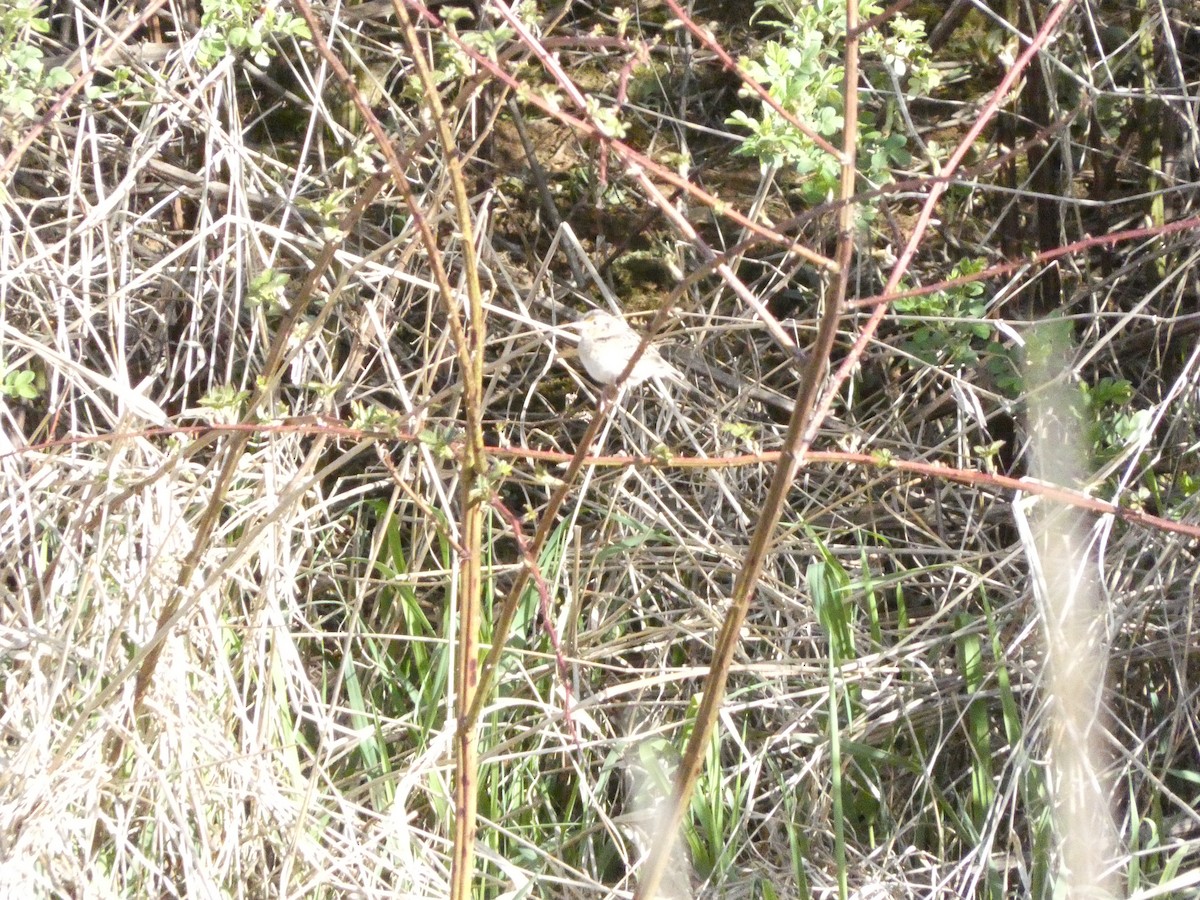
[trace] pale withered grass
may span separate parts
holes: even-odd
[[[276,36],[268,66],[244,52],[202,67],[197,20],[166,6],[43,131],[7,179],[0,223],[0,345],[6,373],[33,372],[37,396],[5,395],[0,410],[0,661],[5,679],[0,787],[0,892],[20,896],[448,896],[456,824],[452,802],[464,381],[427,248],[343,88],[307,43]],[[1069,665],[1045,645],[1051,564],[1020,525],[1029,499],[987,476],[1028,472],[1025,396],[990,365],[1016,356],[1023,273],[991,280],[980,313],[912,312],[890,319],[837,400],[814,449],[833,453],[801,468],[742,629],[720,718],[672,866],[672,895],[703,897],[1050,897],[1072,868],[1129,897],[1184,896],[1200,872],[1194,540],[1153,528],[1081,513],[1094,591],[1083,698],[1070,707],[1057,678]],[[657,345],[692,387],[627,391],[540,550],[481,719],[475,880],[481,897],[628,897],[658,832],[722,619],[764,497],[803,366],[711,270],[681,287]],[[731,253],[737,277],[802,348],[812,342],[824,276],[709,210],[692,194],[672,198],[702,233],[671,229],[614,156],[602,182],[598,147],[492,81],[475,92],[446,33],[420,24],[463,158],[450,161],[436,148],[396,23],[382,4],[318,10],[328,39],[391,134],[456,291],[466,277],[448,166],[466,170],[488,315],[482,404],[489,455],[481,642],[521,568],[536,523],[601,399],[573,358],[565,325],[590,308],[652,310],[706,259],[700,240]],[[1070,389],[1124,379],[1129,395],[1065,423],[1095,458],[1092,495],[1194,523],[1200,386],[1185,232],[1125,253],[1104,275],[1081,265],[1063,295],[1074,332],[1062,368]],[[734,93],[714,56],[648,15],[630,26],[660,36],[622,109],[637,148],[651,148],[743,210],[753,206],[778,225],[796,212],[796,180],[724,153]],[[569,76],[609,103],[623,70],[588,35],[599,18],[576,8],[539,32]],[[969,216],[989,203],[986,167],[959,184],[943,213],[962,233],[920,257],[920,283],[943,280],[962,247],[986,257],[994,235]],[[1093,768],[1082,781],[1110,816],[1102,837],[1065,817],[1064,711],[1083,707]],[[854,284],[862,297],[884,281],[905,194],[868,197],[879,217],[862,227]],[[102,30],[93,14],[71,4],[39,46],[62,61]],[[503,39],[497,65],[544,87],[527,45]],[[890,467],[889,456],[977,473],[967,484]],[[816,248],[829,241],[828,219],[807,217],[793,235]],[[864,320],[844,315],[831,363],[841,363]],[[701,469],[670,457],[725,459]],[[1081,831],[1094,857],[1075,855]]]

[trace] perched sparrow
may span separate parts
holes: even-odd
[[[641,341],[641,336],[619,317],[600,310],[596,310],[589,313],[575,325],[581,337],[578,349],[579,358],[590,377],[600,384],[607,385],[613,383],[625,369]],[[659,378],[684,383],[680,372],[662,357],[652,345],[643,352],[625,384],[632,386],[651,378]]]

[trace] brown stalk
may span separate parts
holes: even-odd
[[[460,478],[462,558],[458,584],[459,604],[456,713],[459,721],[456,736],[456,823],[450,896],[459,900],[469,897],[472,877],[476,812],[477,751],[475,730],[467,711],[472,707],[477,687],[477,657],[481,618],[483,501],[479,488],[488,464],[482,438],[482,368],[485,327],[470,211],[459,154],[424,56],[424,51],[403,3],[393,0],[393,6],[402,26],[441,142],[453,188],[467,288],[469,327],[464,329],[455,293],[441,259],[441,248],[410,187],[393,144],[349,74],[324,40],[313,12],[305,0],[294,2],[310,29],[318,51],[338,77],[374,137],[415,224],[441,298],[462,374],[466,438]]]
[[[1028,477],[1014,477],[997,473],[900,458],[891,454],[808,450],[805,458],[807,462],[893,470],[910,473],[924,479],[950,482],[998,491],[1010,491],[1044,498],[1102,516],[1110,516],[1138,527],[1200,538],[1200,525],[1169,519],[1126,506],[1099,499],[1084,492]],[[0,460],[58,447],[183,434],[194,435],[206,445],[223,433],[270,434],[311,434],[362,441],[418,442],[421,436],[410,433],[378,433],[350,427],[337,420],[313,417],[301,417],[278,424],[248,423],[152,428],[116,433],[60,438],[31,445],[0,456]],[[709,457],[686,456],[646,457],[623,455],[584,456],[582,465],[611,469],[634,467],[689,470],[730,469],[778,463],[782,456],[781,450]],[[548,464],[567,464],[576,456],[559,451],[488,445],[485,449],[490,458],[518,460],[533,460]],[[134,494],[132,487],[117,495],[118,502]],[[451,449],[459,453],[462,444],[451,444]],[[462,553],[463,548],[451,539],[455,549]],[[424,502],[410,494],[416,504]]]
[[[531,560],[537,560],[557,521],[558,513],[570,492],[579,473],[590,460],[588,453],[617,397],[617,388],[611,385],[602,392],[597,409],[563,475],[559,485],[547,504],[525,554]],[[518,571],[494,621],[492,644],[487,656],[480,667],[476,694],[465,719],[465,727],[474,728],[480,717],[522,596],[533,574],[532,570],[527,564]],[[637,354],[631,360],[624,375],[631,371],[637,360]]]
[[[854,192],[856,175],[858,42],[857,3],[850,0],[847,5],[847,28],[844,91],[845,105],[840,198],[843,205],[840,211],[836,286],[826,302],[818,332],[766,500],[732,592],[731,604],[717,639],[714,656],[702,689],[702,697],[695,724],[678,771],[674,794],[668,802],[659,836],[641,873],[634,900],[650,900],[658,895],[659,886],[671,856],[716,724],[740,634],[792,482],[804,461],[809,442],[805,437],[806,432],[815,431],[810,425],[821,376],[833,347],[841,311],[849,283],[850,264],[853,251]]]
[[[938,200],[948,187],[948,179],[959,166],[990,119],[996,115],[1009,92],[1018,82],[1022,73],[1050,37],[1058,23],[1073,4],[1069,0],[1052,7],[1042,27],[1002,80],[993,95],[944,166],[940,178],[932,183],[927,198],[908,241],[889,277],[881,296],[890,299],[908,269],[932,219],[933,211]],[[858,365],[866,347],[873,337],[888,308],[888,302],[880,302],[866,323],[847,357],[832,378],[819,403],[817,421],[825,415],[844,382]],[[815,430],[810,429],[808,436],[810,442]]]
[[[450,891],[451,900],[467,900],[471,895],[477,815],[477,787],[478,755],[477,732],[468,717],[478,686],[479,641],[482,628],[482,540],[486,499],[483,489],[488,464],[483,439],[483,361],[486,330],[471,211],[463,170],[463,164],[422,45],[404,5],[397,0],[393,2],[440,141],[452,187],[467,289],[469,325],[465,330],[460,322],[457,303],[440,262],[435,240],[426,243],[431,261],[442,274],[438,284],[460,359],[465,413],[465,436],[459,485],[461,512],[460,540],[463,546],[458,579],[459,618],[457,628],[455,770],[454,792],[455,820]]]

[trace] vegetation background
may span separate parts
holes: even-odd
[[[0,4],[0,643],[0,894],[27,897],[627,897],[651,849],[667,863],[659,897],[1187,897],[1200,889],[1197,585],[1200,7],[1172,2],[771,2],[446,4],[8,0]],[[568,325],[592,307],[620,311],[655,334],[690,386],[603,392],[579,373]],[[671,803],[682,802],[681,846],[669,851]]]

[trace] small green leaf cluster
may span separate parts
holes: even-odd
[[[5,0],[0,6],[0,115],[9,120],[29,120],[35,118],[37,104],[49,94],[70,84],[72,80],[71,74],[61,67],[46,68],[42,51],[34,42],[34,34],[46,34],[50,28],[49,22],[42,16],[43,9],[38,0]]]
[[[784,110],[832,142],[844,127],[843,73],[846,0],[808,0],[798,3],[759,0],[758,11],[773,9],[786,13],[787,22],[768,22],[783,29],[778,39],[766,42],[758,59],[742,58],[739,63],[745,73],[768,89],[769,94]],[[750,132],[736,152],[759,159],[763,165],[791,169],[804,178],[802,192],[808,203],[825,202],[837,188],[840,177],[840,162],[813,142],[764,102],[757,117],[737,110],[726,121]],[[908,95],[925,94],[938,82],[924,42],[924,22],[893,16],[886,34],[874,28],[861,36],[861,60],[875,62],[872,79],[881,82],[875,86],[884,96],[901,88],[899,79],[906,80]],[[892,181],[891,170],[911,164],[904,135],[892,131],[889,108],[879,112],[864,107],[859,115],[860,157],[865,161],[864,176],[875,186]],[[883,9],[872,0],[860,3],[860,18],[866,20]]]
[[[29,369],[21,369],[7,372],[0,383],[0,395],[13,399],[22,400],[34,400],[41,394],[36,373]]]
[[[111,77],[102,82],[94,80],[85,87],[85,97],[94,102],[101,101],[113,104],[120,103],[127,107],[130,102],[146,101],[150,96],[146,86],[137,80],[132,69],[126,66],[118,66],[113,69]]]
[[[1158,425],[1153,408],[1139,407],[1134,386],[1124,378],[1102,377],[1093,384],[1081,383],[1078,402],[1074,413],[1084,429],[1090,444],[1096,466],[1109,472],[1104,491],[1120,486],[1122,503],[1134,508],[1149,509],[1169,518],[1178,517],[1194,506],[1192,499],[1200,489],[1200,468],[1187,464],[1186,457],[1170,462],[1149,449]],[[1137,478],[1126,480],[1125,473],[1139,472]]]
[[[983,283],[971,282],[947,290],[920,296],[896,300],[892,308],[898,313],[914,317],[914,327],[902,347],[926,363],[961,365],[973,363],[978,360],[977,341],[986,340],[993,334],[994,328],[984,320],[987,308]],[[952,269],[950,280],[972,275],[984,269],[987,262],[979,258],[962,261]]]
[[[266,269],[252,278],[247,295],[247,303],[252,307],[264,307],[272,314],[278,314],[287,308],[285,294],[285,289],[291,278],[285,273],[279,272],[273,269]]]
[[[324,240],[335,243],[344,239],[345,235],[337,226],[348,207],[348,199],[351,193],[348,189],[342,189],[323,194],[313,199],[302,198],[297,204],[303,209],[310,210],[319,216],[322,227],[322,235]]]
[[[481,55],[494,62],[498,61],[500,51],[512,42],[516,36],[516,32],[507,26],[489,29],[468,31],[463,32],[461,36],[463,43]]]
[[[229,53],[249,53],[257,66],[265,67],[274,51],[268,43],[270,38],[289,38],[311,40],[311,32],[302,18],[276,8],[273,3],[264,4],[255,0],[203,0],[202,33],[196,60],[203,68],[212,68]]]
[[[497,63],[502,49],[516,38],[516,31],[507,25],[485,29],[473,28],[475,16],[468,10],[460,7],[446,7],[442,13],[445,30],[438,39],[434,58],[435,66],[432,75],[434,83],[440,86],[474,76],[478,64],[468,50]],[[405,82],[402,94],[406,100],[420,101],[425,91],[422,80],[415,74]]]
[[[230,385],[220,385],[215,387],[202,397],[199,402],[200,409],[208,411],[212,421],[230,423],[238,420],[246,402],[250,396],[250,392]]]
[[[1152,426],[1152,415],[1149,409],[1132,408],[1133,388],[1128,380],[1105,377],[1090,386],[1085,383],[1080,385],[1083,401],[1087,411],[1086,420],[1090,423],[1089,436],[1093,447],[1103,460],[1116,455],[1122,448],[1142,438]]]
[[[352,413],[349,427],[365,432],[398,432],[402,430],[402,419],[397,413],[374,404],[367,404],[357,400],[352,400],[350,405]]]
[[[1011,350],[1000,342],[998,331],[987,317],[988,302],[983,284],[977,280],[943,291],[894,301],[894,311],[912,319],[904,322],[908,333],[900,348],[926,364],[957,369],[981,364],[988,370],[997,386],[1010,397],[1020,392],[1020,381]],[[968,277],[984,270],[987,264],[983,258],[962,260],[951,271],[950,280]]]

